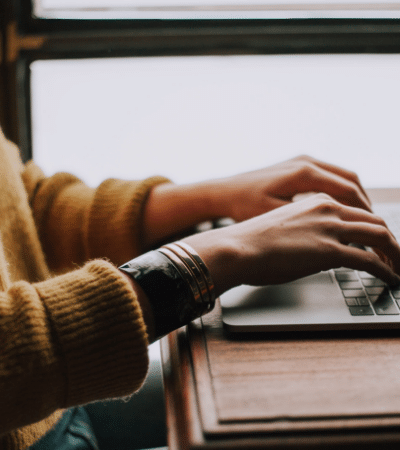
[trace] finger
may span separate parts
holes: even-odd
[[[359,222],[348,222],[343,224],[339,233],[340,235],[340,241],[345,244],[354,243],[360,244],[365,247],[369,247],[377,249],[376,254],[384,262],[392,266],[394,271],[400,274],[400,247],[390,231],[385,227],[371,223]]]
[[[354,172],[335,165],[324,162],[312,157],[308,156],[302,156],[298,159],[303,159],[310,162],[323,169],[329,172],[331,172],[352,182],[355,183],[368,201],[369,205],[371,205],[371,202],[366,192],[359,179],[358,175]]]
[[[391,286],[400,284],[400,277],[374,253],[365,251],[355,247],[343,246],[341,252],[339,264],[343,267],[347,267],[355,270],[364,271],[384,281]]]
[[[382,217],[370,211],[369,211],[348,205],[344,205],[338,202],[338,214],[341,219],[349,221],[363,221],[383,226],[388,228],[387,224]]]
[[[392,261],[378,248],[374,247],[376,248],[368,248],[367,250],[375,252],[378,256],[383,262],[391,267],[391,269],[395,271],[394,265]]]
[[[293,202],[292,201],[284,200],[277,198],[272,198],[274,197],[266,199],[266,203],[262,213],[274,210],[275,209],[289,204]]]
[[[358,222],[366,222],[372,224],[378,225],[385,228],[389,232],[393,239],[393,240],[397,242],[396,238],[392,232],[388,227],[385,221],[379,216],[373,213],[366,211],[362,209],[349,206],[344,206],[339,204],[338,211],[338,215],[341,219],[345,221]]]
[[[337,200],[347,205],[359,207],[371,212],[371,208],[369,200],[365,195],[358,185],[333,173],[316,166],[309,166],[302,171],[303,182],[300,186],[296,186],[298,191],[309,192],[313,191],[318,192],[323,192],[331,196]]]

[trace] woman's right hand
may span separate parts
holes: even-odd
[[[345,267],[368,272],[392,285],[400,283],[400,247],[382,219],[366,210],[342,204],[325,194],[316,194],[306,199],[286,205],[254,218],[228,227],[190,236],[184,240],[198,252],[210,270],[219,295],[231,288],[241,284],[258,285],[276,284],[286,282],[332,268]],[[349,245],[351,243],[373,248],[376,252],[371,252]]]

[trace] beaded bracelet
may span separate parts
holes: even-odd
[[[155,330],[155,338],[158,339],[212,310],[215,303],[215,292],[213,282],[206,266],[194,249],[181,241],[164,246],[157,250],[151,251],[140,256],[119,267],[123,271],[133,278],[139,284],[146,294],[152,307]]]

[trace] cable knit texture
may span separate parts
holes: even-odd
[[[141,242],[142,217],[145,202],[152,187],[167,180],[161,177],[135,182],[108,180],[96,189],[88,188],[79,178],[63,173],[47,178],[33,162],[24,166],[19,159],[18,149],[4,137],[0,130],[0,418],[0,450],[24,449],[35,442],[59,420],[65,408],[99,399],[129,395],[140,387],[146,374],[148,363],[146,330],[137,298],[129,283],[115,266],[134,257],[142,251]]]

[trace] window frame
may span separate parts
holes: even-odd
[[[10,62],[3,58],[2,70],[6,75],[2,83],[8,94],[8,109],[15,116],[8,125],[10,137],[18,142],[24,161],[32,158],[31,102],[30,85],[30,65],[34,60],[118,57],[225,55],[258,54],[276,54],[375,53],[400,53],[400,19],[270,19],[194,20],[126,19],[104,20],[42,19],[33,17],[33,0],[13,0],[13,10],[6,9],[9,24],[15,22],[16,30],[12,37],[7,30],[3,42],[3,54],[7,55],[17,41],[18,52]]]

